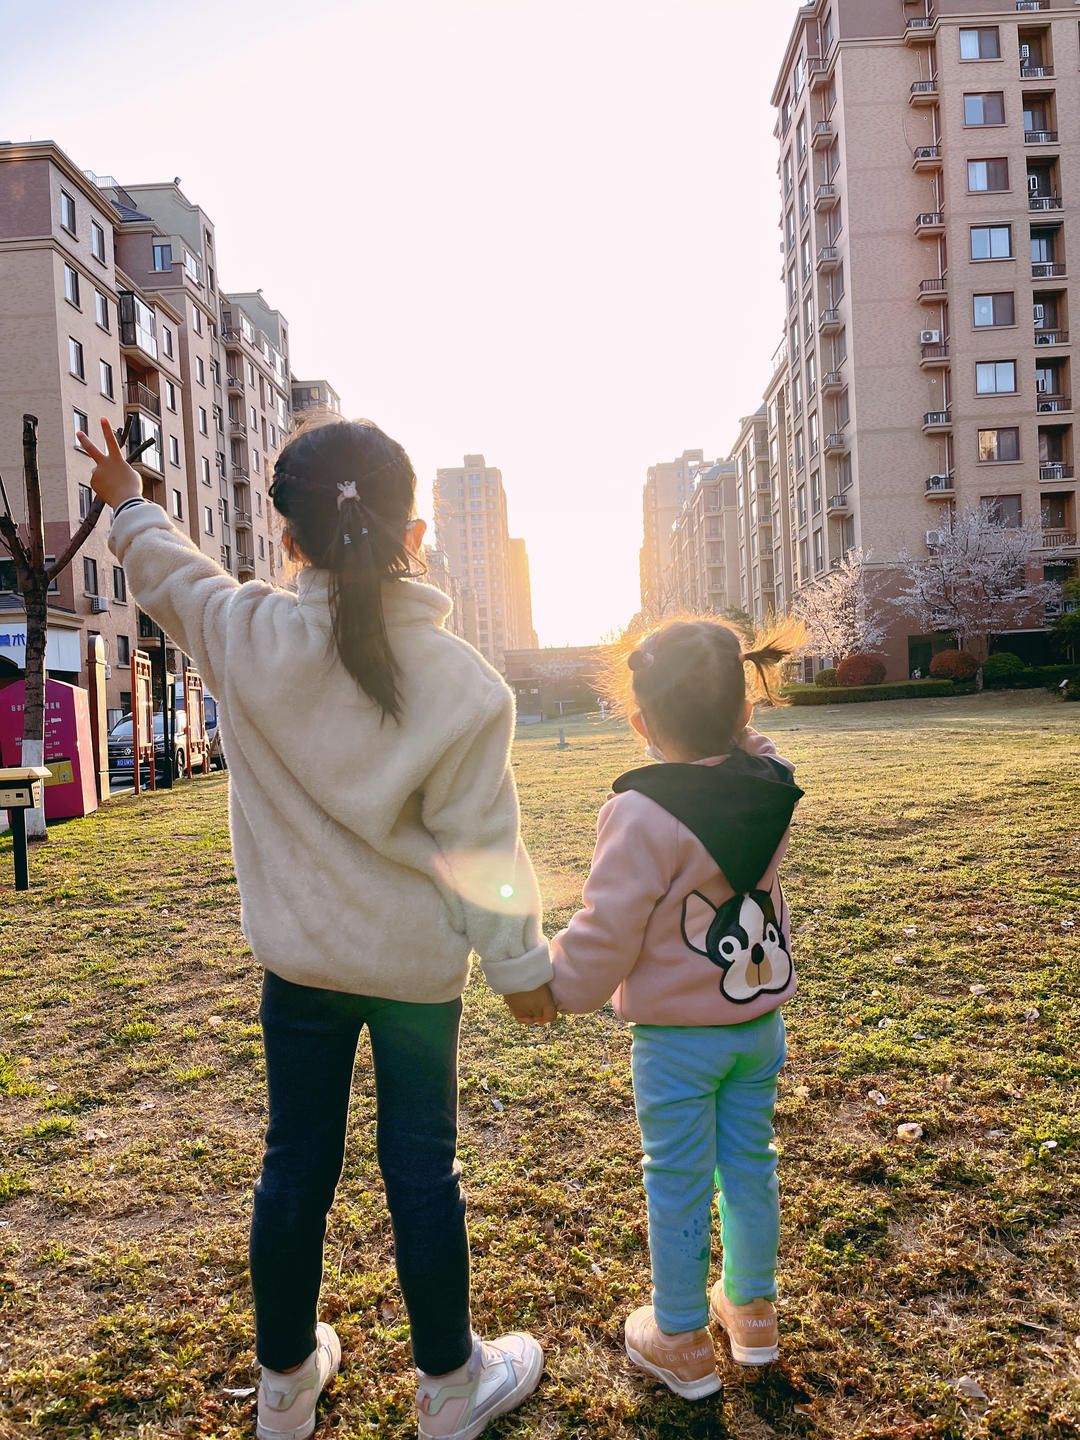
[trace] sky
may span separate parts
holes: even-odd
[[[48,6],[11,6],[6,14],[0,140],[54,139],[79,166],[131,185],[180,176],[183,190],[216,224],[219,275],[227,290],[262,290],[289,322],[296,376],[330,379],[350,416],[369,416],[407,447],[420,479],[420,512],[430,516],[434,472],[476,452],[503,471],[512,532],[528,542],[535,622],[542,645],[589,643],[627,624],[637,609],[642,486],[649,465],[699,447],[712,460],[731,451],[740,417],[758,408],[782,325],[776,162],[770,94],[797,5],[789,0],[305,0],[188,0],[179,8],[109,0],[52,0]]]

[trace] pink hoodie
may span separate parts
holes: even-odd
[[[702,841],[667,809],[636,789],[626,789],[609,799],[598,816],[598,837],[591,871],[583,891],[583,907],[550,945],[554,976],[551,985],[558,1008],[567,1013],[591,1013],[613,996],[616,1013],[629,1022],[669,1026],[731,1025],[753,1019],[779,1006],[794,993],[796,981],[790,958],[789,916],[776,871],[789,843],[786,830],[754,892],[768,892],[772,905],[762,897],[733,905],[727,925],[717,926],[725,902],[734,900],[735,891]],[[748,755],[765,757],[792,770],[767,737],[747,729],[738,747]],[[704,766],[722,766],[728,755],[696,762]]]

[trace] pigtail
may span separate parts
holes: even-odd
[[[763,631],[755,633],[751,647],[740,654],[740,661],[753,666],[755,673],[749,687],[750,698],[756,700],[764,699],[773,706],[788,703],[779,695],[780,670],[781,664],[803,648],[806,642],[805,625],[799,619],[784,616],[775,618]]]

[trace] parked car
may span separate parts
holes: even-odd
[[[204,694],[204,713],[206,732],[210,747],[210,758],[211,768],[224,770],[228,767],[218,723],[218,709],[216,699],[208,694]]]
[[[134,776],[134,748],[132,715],[126,714],[113,726],[108,735],[108,761],[110,782],[121,782]],[[175,712],[173,728],[173,775],[180,776],[186,768],[186,715],[182,708]],[[154,744],[156,777],[159,782],[165,778],[166,764],[163,714],[158,710],[154,715]],[[144,761],[140,771],[140,783],[149,784],[149,765]]]

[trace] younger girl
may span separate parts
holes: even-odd
[[[629,1358],[681,1396],[697,1399],[721,1388],[706,1322],[710,1316],[728,1332],[733,1358],[747,1365],[778,1358],[775,1271],[779,1232],[779,1207],[772,1125],[777,1075],[786,1055],[780,1005],[794,993],[788,915],[777,874],[799,790],[769,740],[749,729],[746,666],[757,672],[752,693],[767,695],[776,667],[800,642],[799,626],[781,624],[744,655],[735,631],[714,620],[665,624],[630,653],[623,686],[632,724],[663,764],[623,774],[599,816],[597,844],[581,910],[552,942],[553,995],[560,1011],[586,1014],[614,996],[617,1013],[633,1025],[632,1073],[643,1146],[654,1300],[627,1317],[624,1340]],[[724,1258],[722,1279],[707,1293],[712,1198],[718,1188]]]
[[[196,663],[217,699],[229,765],[231,832],[245,934],[265,971],[262,1001],[270,1116],[262,1173],[255,1189],[250,1255],[260,1379],[257,1433],[261,1440],[303,1440],[313,1432],[316,1400],[341,1360],[337,1334],[317,1317],[325,1223],[342,1166],[354,1055],[364,1025],[371,1038],[378,1114],[377,1149],[393,1225],[397,1271],[411,1322],[420,1437],[474,1440],[490,1418],[513,1408],[536,1386],[543,1362],[539,1344],[523,1333],[482,1344],[470,1329],[468,1241],[456,1159],[458,1034],[470,949],[479,953],[489,985],[508,996],[540,988],[551,974],[534,874],[519,839],[517,799],[508,760],[514,704],[505,684],[474,650],[442,628],[451,605],[442,592],[411,580],[425,525],[414,516],[415,475],[405,450],[368,421],[307,428],[284,445],[269,494],[284,523],[284,547],[304,567],[296,595],[256,581],[241,586],[175,528],[160,506],[142,501],[140,483],[104,420],[106,454],[79,438],[96,463],[93,488],[116,512],[109,542],[140,605]]]

